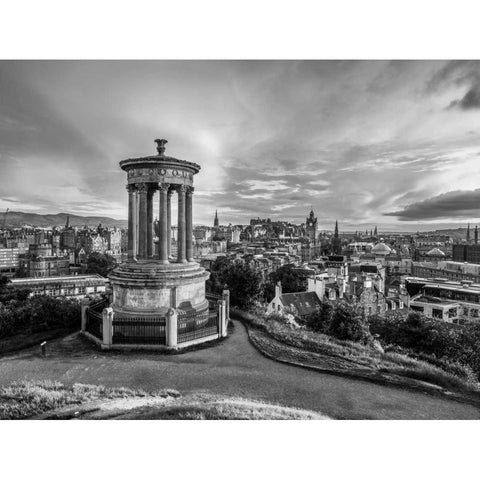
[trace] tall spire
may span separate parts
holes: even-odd
[[[336,220],[335,226],[335,230],[334,235],[337,239],[339,235],[338,228],[338,220]]]
[[[470,224],[468,224],[466,236],[466,240],[468,244],[470,241]]]
[[[215,212],[214,227],[218,227],[219,226],[219,222],[218,218],[217,209]]]
[[[377,226],[375,226],[374,232],[374,236],[377,236],[378,234]]]
[[[65,228],[66,229],[68,229],[70,225],[69,224],[69,215],[67,215],[66,223]]]

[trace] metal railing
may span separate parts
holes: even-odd
[[[106,309],[109,305],[108,298],[103,298],[101,299],[91,303],[88,307],[89,310],[92,310],[98,312],[102,312],[105,307]]]
[[[209,309],[212,310],[217,310],[218,306],[218,300],[222,300],[222,295],[220,295],[212,293],[206,293],[206,295],[205,296],[209,304]]]
[[[92,310],[91,308],[87,308],[86,313],[86,331],[97,338],[101,340],[103,337],[103,317],[101,311]]]
[[[154,316],[131,317],[123,316],[117,313],[113,318],[112,327],[112,344],[138,344],[161,345],[166,345],[166,317]]]
[[[217,334],[219,333],[218,310],[211,310],[206,307],[203,311],[197,312],[179,313],[178,317],[177,340],[179,344],[206,337]]]

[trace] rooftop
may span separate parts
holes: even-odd
[[[107,279],[97,274],[87,274],[85,275],[68,275],[62,276],[40,277],[16,278],[11,279],[12,285],[17,286],[36,284],[57,282],[55,283],[74,283],[80,281],[86,281],[97,280],[105,282],[107,281]]]
[[[457,302],[453,301],[446,300],[428,296],[423,295],[419,297],[412,299],[412,302],[420,302],[425,303],[436,304],[446,306],[456,306],[460,305]]]
[[[287,293],[281,295],[281,300],[285,308],[286,307],[295,308],[299,316],[302,316],[310,314],[316,311],[321,306],[321,302],[318,296],[315,292],[299,292],[297,293]]]

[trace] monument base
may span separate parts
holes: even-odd
[[[113,301],[111,305],[115,313],[128,314],[135,316],[165,316],[171,307],[181,312],[198,312],[208,308],[208,302],[205,297],[205,282],[211,274],[195,262],[163,264],[155,260],[134,260],[121,263],[109,276],[113,292]]]

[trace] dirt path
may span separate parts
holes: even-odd
[[[235,331],[231,337],[214,347],[178,355],[164,355],[145,353],[108,353],[97,351],[77,335],[71,336],[62,341],[56,341],[49,345],[50,357],[44,358],[40,357],[37,350],[25,351],[16,355],[0,358],[0,384],[7,384],[17,380],[40,379],[57,380],[65,384],[82,383],[143,388],[149,392],[162,388],[173,388],[185,394],[204,392],[255,399],[319,412],[334,418],[367,419],[480,419],[480,410],[472,406],[422,393],[319,373],[276,362],[265,358],[250,344],[244,326],[235,321]]]

